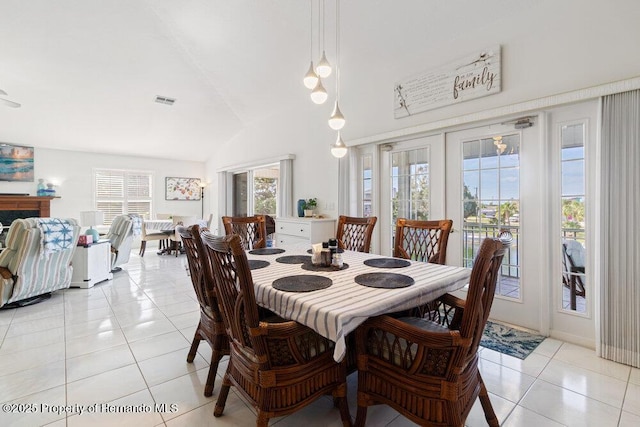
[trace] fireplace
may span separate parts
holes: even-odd
[[[38,217],[50,217],[50,201],[55,197],[39,197],[11,195],[0,195],[0,223],[2,223],[4,232],[0,236],[0,247],[4,247],[4,243],[6,236],[6,232],[14,220],[19,218]]]

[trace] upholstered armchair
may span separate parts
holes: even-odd
[[[80,228],[76,220],[72,219],[42,218],[28,218],[14,220],[6,236],[6,247],[0,254],[0,306],[22,306],[32,304],[49,297],[51,292],[70,287],[72,275],[71,260],[77,244]]]
[[[111,270],[116,271],[120,270],[120,266],[125,264],[129,261],[133,240],[133,220],[131,216],[127,215],[119,215],[114,218],[107,234],[103,238],[109,240],[111,245]]]

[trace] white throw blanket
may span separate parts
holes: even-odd
[[[55,218],[37,218],[38,224],[41,231],[41,250],[46,255],[63,250],[71,248],[73,244],[73,226],[68,221]]]

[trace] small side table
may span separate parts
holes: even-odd
[[[73,272],[70,287],[90,288],[97,283],[114,278],[111,272],[110,245],[109,240],[101,240],[88,246],[77,246],[72,259]]]

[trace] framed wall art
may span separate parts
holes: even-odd
[[[201,189],[200,184],[201,180],[197,178],[167,177],[165,179],[166,186],[165,193],[165,200],[188,200],[197,201],[201,200]]]
[[[0,143],[0,181],[13,181],[34,182],[34,147],[22,146],[4,143]]]

